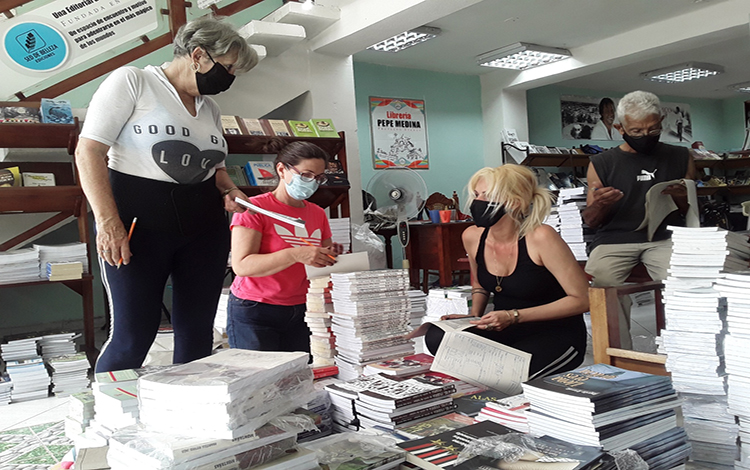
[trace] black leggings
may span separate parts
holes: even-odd
[[[103,347],[96,364],[96,372],[140,368],[156,336],[161,320],[161,307],[165,285],[170,275],[172,279],[172,323],[174,331],[174,363],[184,363],[207,356],[211,353],[213,338],[213,323],[226,269],[230,242],[229,227],[224,224],[209,224],[208,229],[190,236],[153,230],[136,226],[129,244],[133,255],[129,264],[118,269],[99,260],[111,310],[111,328],[109,338]]]
[[[517,328],[511,327],[502,331],[490,331],[471,328],[465,331],[531,354],[532,355],[529,370],[529,379],[547,376],[575,369],[583,362],[586,348],[586,332],[584,323],[581,318],[580,325],[563,330],[558,330],[549,328],[541,329],[536,333],[530,334],[520,334]],[[425,343],[430,352],[435,355],[445,333],[441,328],[431,325],[425,337]],[[529,323],[522,326],[527,327],[533,325]]]

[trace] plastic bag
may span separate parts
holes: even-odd
[[[374,270],[379,269],[385,269],[387,266],[385,251],[385,244],[370,228],[367,224],[357,225],[359,224],[352,224],[352,251],[355,252],[367,251],[370,264],[370,268]]]

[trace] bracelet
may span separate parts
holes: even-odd
[[[223,197],[228,195],[229,194],[233,191],[235,190],[239,190],[239,188],[235,186],[225,190],[222,194]]]
[[[515,324],[519,323],[521,315],[518,309],[514,309],[512,310],[513,314],[513,324]]]

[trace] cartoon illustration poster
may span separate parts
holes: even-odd
[[[416,169],[429,169],[425,107],[424,100],[370,97],[370,114],[374,169],[383,169],[395,166]]]

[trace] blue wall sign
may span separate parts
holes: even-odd
[[[37,22],[24,22],[13,26],[6,32],[3,43],[6,52],[10,59],[22,67],[35,71],[51,71],[64,63],[68,55],[68,46],[62,34],[55,29],[45,24]]]

